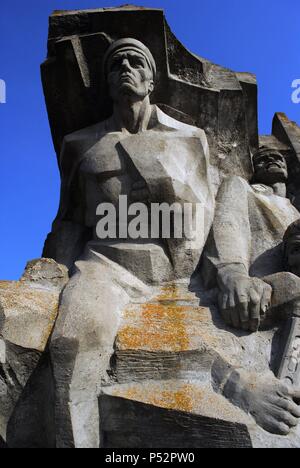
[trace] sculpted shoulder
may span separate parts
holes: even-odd
[[[182,122],[171,117],[162,111],[159,107],[155,106],[154,105],[156,112],[157,120],[160,124],[180,133],[186,134],[190,136],[193,136],[197,137],[201,136],[205,136],[205,132],[201,129],[191,125],[186,124]]]
[[[100,139],[104,136],[110,131],[110,127],[111,119],[106,120],[96,124],[77,131],[70,134],[66,135],[63,142],[64,146],[70,146],[79,147],[83,145],[92,144]]]
[[[101,122],[72,133],[65,136],[62,147],[60,158],[60,165],[64,173],[70,171],[80,163],[84,158],[87,152],[108,133],[109,133],[111,124],[111,119]]]
[[[200,138],[204,152],[208,158],[209,152],[209,148],[207,138],[204,130],[194,126],[183,123],[171,117],[165,113],[158,107],[154,106],[156,111],[157,123],[162,126],[169,129],[169,130],[173,131],[175,137],[181,136],[195,138]]]
[[[233,193],[234,192],[238,197],[238,195],[243,193],[252,191],[252,187],[251,186],[247,180],[239,176],[233,175],[235,176],[230,176],[225,178],[222,183],[220,189],[219,194],[229,193],[229,192]]]

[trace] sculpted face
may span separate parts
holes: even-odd
[[[133,96],[142,99],[151,94],[154,88],[154,84],[153,73],[146,58],[142,52],[140,53],[136,50],[120,50],[111,56],[108,65],[108,76],[107,78],[111,96],[114,101],[125,95]]]
[[[287,266],[290,272],[300,277],[300,232],[299,230],[299,234],[293,236],[287,241],[286,246],[286,258]]]
[[[260,155],[262,156],[257,156],[253,162],[254,165],[255,179],[256,182],[268,185],[282,182],[283,183],[287,181],[288,176],[288,172],[287,165],[285,159],[282,155],[275,153],[270,152],[270,153]]]

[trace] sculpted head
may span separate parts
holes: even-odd
[[[286,162],[284,156],[279,152],[266,147],[262,147],[253,155],[254,177],[254,182],[269,185],[273,185],[277,183],[286,183],[288,178],[288,171]]]
[[[112,43],[105,55],[103,65],[106,78],[109,88],[111,97],[115,102],[124,96],[130,96],[140,101],[153,92],[156,75],[156,66],[155,61],[149,49],[142,43],[135,39],[129,38],[125,38]]]
[[[292,273],[300,277],[300,219],[290,225],[286,232],[284,236],[284,253],[285,257],[286,269]]]

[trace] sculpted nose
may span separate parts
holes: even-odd
[[[121,66],[121,70],[124,71],[129,70],[131,69],[130,64],[128,59],[127,58],[123,60]]]

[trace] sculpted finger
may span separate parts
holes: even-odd
[[[223,320],[224,320],[227,325],[232,326],[231,313],[232,312],[228,309],[223,309],[221,312]]]
[[[230,294],[228,298],[228,308],[233,309],[236,307],[236,302],[234,294]]]
[[[260,323],[260,298],[258,293],[253,289],[251,289],[250,292],[250,302],[249,306],[250,324],[250,330],[254,332],[258,330]]]
[[[260,314],[259,309],[260,311],[260,305],[261,297],[259,293],[253,288],[251,288],[249,292],[250,300],[251,314],[251,318],[255,319],[260,318]],[[253,308],[253,313],[252,311]],[[258,313],[257,311],[258,309]]]
[[[249,306],[248,302],[243,302],[239,304],[238,309],[239,316],[240,322],[240,328],[244,331],[249,331],[250,329],[250,323],[249,310]]]
[[[265,316],[269,308],[270,308],[272,296],[272,287],[266,284],[265,285],[263,288],[261,300],[261,315]]]
[[[284,423],[279,421],[274,417],[268,416],[267,418],[262,421],[262,427],[267,431],[273,434],[275,434],[285,436],[289,434],[291,430],[289,426]]]
[[[218,297],[218,301],[219,307],[221,311],[227,309],[228,296],[227,294],[219,293]]]
[[[249,319],[248,302],[243,302],[239,304],[238,309],[240,321],[242,325],[246,323],[248,327]]]
[[[283,436],[287,436],[290,432],[290,427],[284,423],[275,422],[276,433],[275,431],[275,433]]]
[[[277,390],[278,395],[283,397],[287,399],[289,399],[291,395],[292,392],[294,391],[292,387],[287,383],[283,381],[279,381],[279,386]]]
[[[237,310],[231,310],[231,320],[233,327],[237,329],[241,328],[241,322],[240,324],[239,314]]]
[[[260,320],[251,320],[250,323],[250,331],[255,333],[256,332],[259,330],[260,322]]]
[[[248,289],[242,284],[238,286],[235,292],[235,302],[236,304],[247,303],[249,302],[249,298]]]
[[[295,417],[299,419],[300,417],[300,407],[293,401],[286,399],[280,399],[278,403],[278,406],[287,411]]]
[[[278,409],[278,411],[273,411],[272,413],[273,415],[279,423],[283,423],[289,427],[290,428],[295,427],[298,425],[299,421],[297,418],[292,415],[287,411]]]

